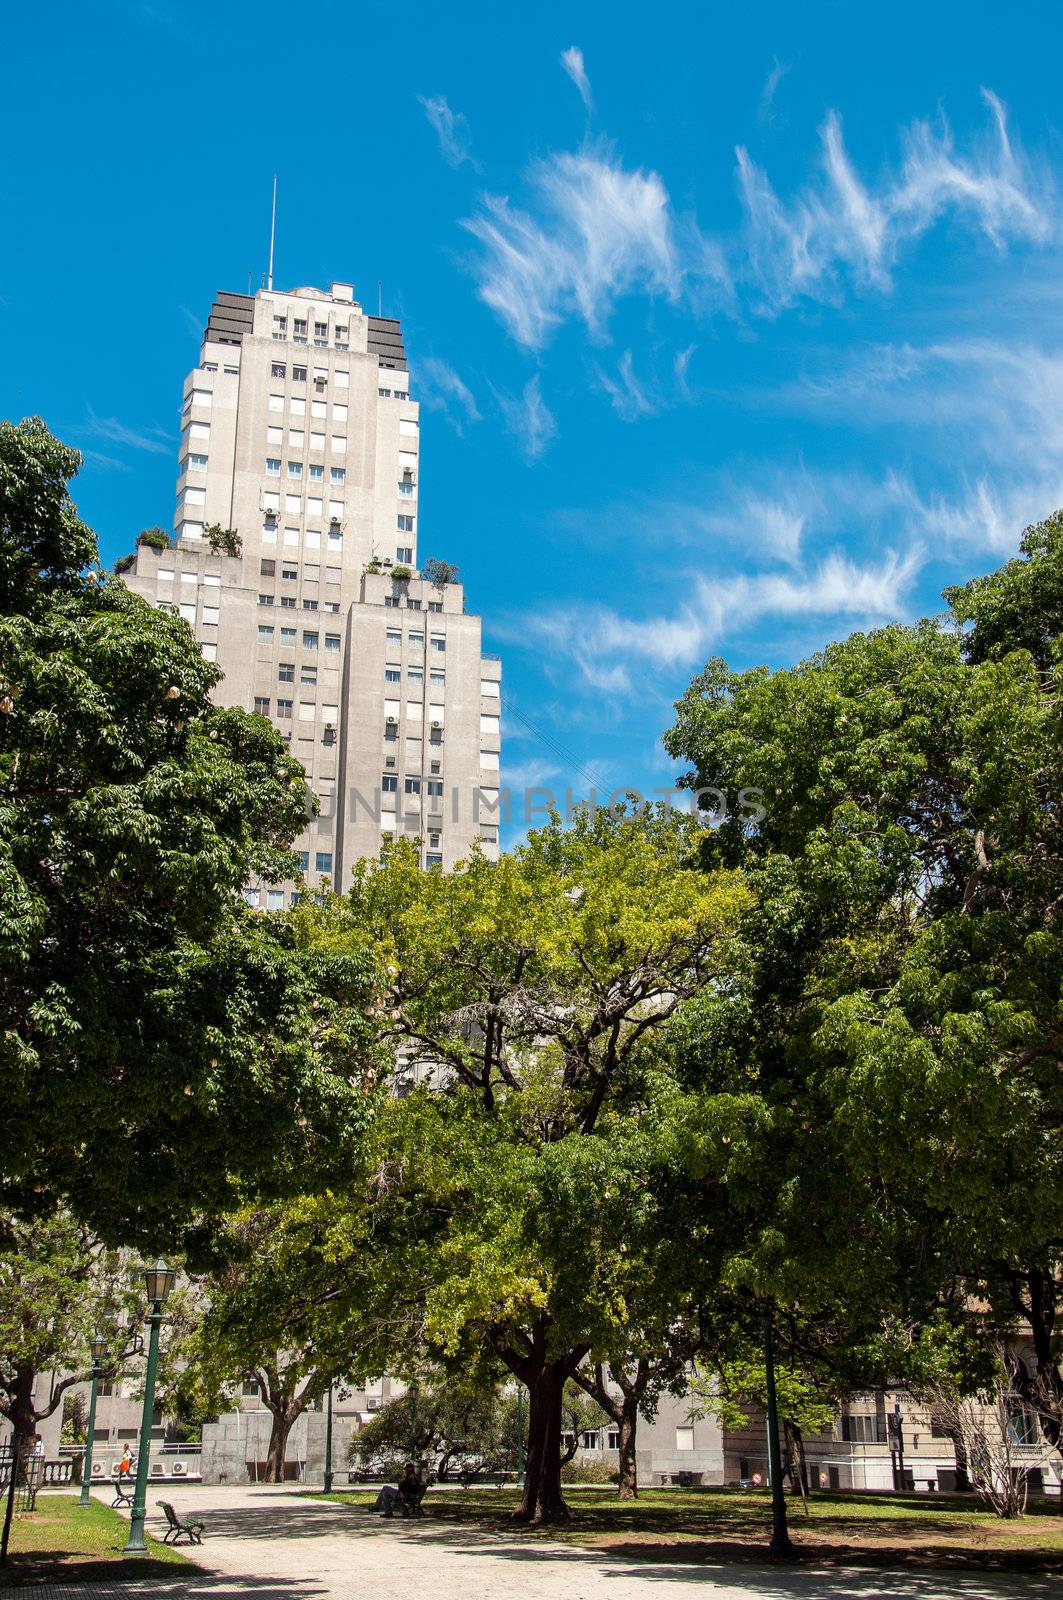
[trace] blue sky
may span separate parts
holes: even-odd
[[[938,609],[941,585],[992,567],[1014,550],[1023,525],[1063,504],[1063,251],[1058,198],[1060,14],[1056,6],[775,4],[720,6],[376,4],[285,7],[111,0],[109,6],[21,6],[6,17],[5,168],[0,183],[0,412],[40,415],[87,457],[76,494],[110,561],[145,524],[171,524],[179,396],[215,289],[257,287],[266,263],[271,173],[280,183],[276,281],[284,287],[353,277],[362,303],[402,317],[423,416],[422,554],[458,561],[490,648],[504,655],[506,779],[564,789],[666,786],[673,773],[657,742],[675,699],[707,656],[782,665],[853,629]]]

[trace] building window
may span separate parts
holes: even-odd
[[[263,575],[274,576],[276,571],[276,562],[272,559],[262,559],[260,562],[260,573]]]
[[[258,604],[261,606],[270,606],[274,604],[274,596],[271,594],[266,594],[260,593],[258,596]]]
[[[399,608],[399,597],[392,595],[386,595],[384,598],[384,606],[390,608]]]
[[[300,671],[300,683],[305,686],[317,686],[317,671],[316,667],[303,665]]]
[[[411,776],[404,779],[404,792],[410,795],[421,794],[421,779],[418,777]]]
[[[405,531],[412,532],[414,527],[414,516],[407,514],[398,514],[397,519],[397,527],[399,531]]]
[[[260,641],[267,642],[272,642],[274,635],[274,629],[273,625],[258,625],[258,636]]]
[[[290,699],[277,699],[277,715],[278,719],[291,719],[293,711],[293,701]]]
[[[302,638],[303,647],[307,649],[317,649],[319,640],[319,634],[315,631],[307,630],[304,628]]]
[[[419,687],[423,685],[423,671],[419,669],[410,668],[407,675],[410,687],[418,686]]]
[[[441,780],[428,780],[427,785],[427,792],[429,796],[443,797],[444,787]]]
[[[437,652],[444,652],[446,648],[446,640],[444,636],[432,635],[430,641],[431,649]]]
[[[266,475],[280,477],[281,463],[280,458],[267,457],[266,462]]]
[[[410,564],[413,560],[413,548],[404,546],[396,548],[395,558],[397,562],[404,564]]]
[[[294,609],[297,607],[297,598],[292,595],[282,595],[280,601],[281,608]]]
[[[297,636],[297,631],[295,627],[283,626],[280,629],[280,643],[287,644],[295,645]]]
[[[317,851],[315,857],[315,863],[316,871],[320,873],[331,873],[332,869],[332,852]]]
[[[271,376],[277,378],[284,379],[286,376],[286,363],[280,362],[273,362],[271,366]]]
[[[327,323],[315,321],[314,328],[314,333],[316,338],[327,338]]]
[[[676,1451],[693,1451],[695,1447],[694,1440],[694,1428],[690,1426],[677,1426],[675,1433],[675,1445]]]
[[[186,457],[186,470],[203,471],[207,470],[208,458],[205,454],[191,453]]]
[[[325,437],[324,432],[312,431],[310,435],[310,446],[312,450],[323,452],[325,445]]]
[[[387,793],[396,793],[398,780],[396,774],[385,774],[382,779],[381,786],[382,792]]]
[[[326,652],[330,652],[339,653],[341,645],[341,640],[339,635],[326,634],[324,641],[324,648]]]
[[[274,328],[280,332],[286,331],[287,323],[287,318],[283,315],[274,315],[273,320]]]
[[[254,711],[258,714],[269,717],[270,712],[270,697],[254,696]]]
[[[445,672],[436,670],[430,670],[430,684],[435,685],[445,685]]]
[[[310,464],[309,469],[309,478],[313,481],[323,481],[324,473],[323,465],[317,464]]]
[[[442,613],[443,609],[442,602],[434,601],[429,601],[427,607],[428,611],[432,613]]]
[[[282,564],[282,579],[292,581],[298,579],[298,567],[287,564]]]
[[[390,683],[399,683],[401,680],[401,672],[393,669],[385,669],[385,682]]]
[[[278,666],[278,679],[282,682],[294,682],[294,663],[280,663]]]
[[[425,858],[425,862],[426,868],[441,868],[443,863],[443,859],[441,854],[436,852],[427,852]]]
[[[407,597],[406,604],[408,609],[412,609],[418,611],[422,609],[422,604],[421,600]]]
[[[309,611],[314,611],[318,610],[318,602],[316,599],[304,598],[302,602],[302,609]]]
[[[343,483],[345,480],[345,469],[340,467],[330,467],[330,481],[333,483]]]
[[[305,430],[293,428],[289,428],[288,437],[289,446],[298,450],[302,450],[305,439]]]
[[[423,632],[417,631],[411,631],[408,636],[410,647],[423,648],[424,644],[424,636]]]
[[[873,1443],[877,1441],[876,1417],[869,1415],[843,1415],[840,1419],[841,1437],[844,1442]]]
[[[268,402],[268,409],[272,412],[283,412],[284,408],[284,394],[269,393]]]
[[[294,479],[301,479],[303,470],[301,462],[289,461],[287,467],[287,477]]]
[[[283,429],[279,426],[267,425],[267,443],[280,446],[283,442]]]
[[[607,1433],[607,1448],[610,1450],[618,1450],[620,1443],[620,1433],[618,1429],[610,1429]]]
[[[394,390],[394,397],[401,400],[405,400],[409,398],[408,391]]]
[[[414,484],[410,481],[404,481],[398,484],[398,492],[401,497],[412,497],[414,493]]]
[[[307,375],[307,370],[305,366],[293,365],[292,370],[292,382],[305,383]]]
[[[295,318],[293,324],[293,331],[297,334],[305,334],[307,331],[308,324],[306,319]]]

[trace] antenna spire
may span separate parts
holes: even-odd
[[[267,287],[270,292],[273,288],[273,276],[275,229],[276,215],[277,181],[277,174],[273,175],[273,187],[269,259],[269,263],[267,279]]]

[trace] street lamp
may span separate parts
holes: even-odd
[[[332,1492],[333,1482],[333,1472],[332,1468],[333,1454],[333,1385],[330,1381],[327,1394],[326,1428],[325,1437],[325,1457],[323,1483],[323,1491],[326,1495]]]
[[[161,1258],[143,1269],[146,1292],[150,1308],[147,1318],[149,1329],[149,1341],[134,1493],[129,1536],[123,1554],[129,1556],[144,1556],[148,1553],[144,1535],[145,1507],[159,1335],[163,1306],[174,1286],[176,1272]]]
[[[87,1441],[82,1464],[82,1481],[79,1499],[79,1504],[83,1506],[90,1504],[90,1492],[93,1456],[93,1446],[98,1389],[98,1382],[102,1366],[108,1352],[106,1338],[103,1333],[97,1332],[91,1342],[92,1368],[89,1411],[87,1425]]]

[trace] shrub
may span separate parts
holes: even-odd
[[[611,1467],[606,1462],[594,1459],[572,1460],[560,1469],[563,1482],[595,1484],[616,1484],[619,1480],[618,1470]]]
[[[224,528],[218,523],[206,525],[204,532],[210,548],[213,553],[222,553],[232,556],[239,556],[242,549],[242,539],[237,529],[233,528]]]
[[[459,566],[434,558],[429,558],[421,567],[422,577],[438,588],[444,588],[448,583],[456,582],[460,574]]]
[[[138,546],[146,546],[160,552],[170,549],[170,540],[165,530],[157,526],[142,530],[139,534],[136,541]]]
[[[409,579],[413,576],[413,569],[406,565],[394,565],[391,570],[391,574],[394,579],[400,581],[405,581]]]
[[[134,567],[136,562],[136,553],[130,553],[119,558],[114,564],[113,572],[117,575],[125,573]]]

